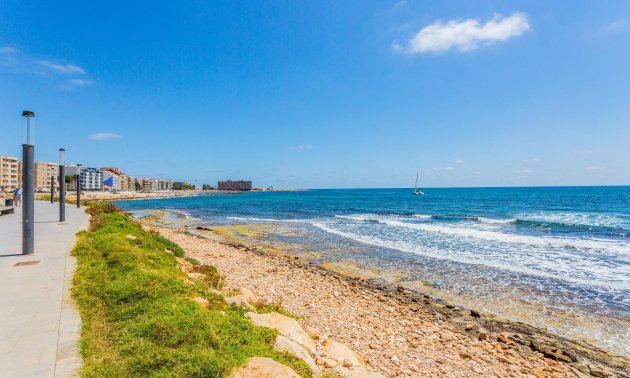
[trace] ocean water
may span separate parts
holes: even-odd
[[[408,286],[466,307],[488,311],[503,317],[548,329],[560,335],[583,340],[621,355],[630,355],[630,274],[630,187],[542,187],[538,188],[469,188],[425,189],[425,196],[416,196],[408,189],[315,190],[300,192],[264,192],[136,201],[120,201],[117,205],[130,210],[166,209],[185,215],[193,222],[211,226],[231,224],[259,224],[265,226],[265,243],[287,246],[287,252],[303,256],[313,262],[375,277]]]

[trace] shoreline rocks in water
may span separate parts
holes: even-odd
[[[265,253],[261,248],[243,245],[233,241],[216,241],[216,234],[209,239],[180,230],[158,227],[157,231],[178,244],[187,251],[188,256],[216,267],[225,277],[226,290],[237,288],[249,290],[268,303],[281,302],[289,312],[303,316],[298,321],[304,330],[311,330],[323,340],[332,340],[344,344],[364,359],[366,368],[377,371],[388,377],[410,376],[488,377],[567,377],[610,376],[629,377],[630,363],[628,358],[615,356],[586,344],[564,339],[527,325],[498,319],[490,315],[464,309],[403,288],[399,288],[378,280],[369,280],[346,277],[286,256]],[[310,352],[318,367],[353,367],[352,359],[334,361]]]

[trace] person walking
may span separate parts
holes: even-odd
[[[22,194],[22,189],[18,187],[17,187],[14,192],[14,206],[20,206],[21,202]]]

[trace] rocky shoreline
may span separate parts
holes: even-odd
[[[151,224],[151,228],[182,246],[190,257],[217,267],[225,277],[227,290],[247,290],[268,303],[280,303],[292,313],[302,316],[300,324],[325,338],[337,340],[350,346],[364,358],[368,367],[390,377],[406,376],[487,377],[630,377],[630,360],[580,342],[565,339],[525,324],[508,321],[472,310],[464,309],[401,286],[393,286],[382,280],[346,276],[283,254],[272,253],[256,245],[246,244],[222,237],[207,229],[174,229]]]

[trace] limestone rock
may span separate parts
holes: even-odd
[[[281,352],[288,352],[296,357],[301,359],[306,362],[313,372],[317,373],[319,370],[319,368],[311,356],[302,346],[283,335],[279,335],[276,340],[274,347],[277,350]]]
[[[209,302],[207,299],[200,297],[195,297],[193,300],[202,307],[204,308],[208,308],[209,306]]]
[[[249,317],[256,326],[265,327],[275,329],[282,335],[295,342],[301,346],[312,355],[315,350],[315,345],[313,341],[296,320],[285,316],[275,312],[266,314],[257,314],[249,311],[245,316]]]
[[[253,357],[249,359],[245,365],[236,369],[230,376],[232,378],[301,378],[294,370],[287,366],[279,363],[270,358]]]
[[[246,308],[252,310],[255,308],[250,304],[258,300],[251,290],[244,288],[240,288],[240,294],[233,296],[229,297],[225,297],[225,301],[230,305],[233,305]]]
[[[356,353],[350,349],[347,345],[331,340],[327,340],[323,345],[323,351],[333,359],[341,363],[346,361],[352,365],[350,366],[358,366],[365,367],[365,363],[361,357]]]
[[[190,279],[196,280],[200,279],[204,277],[204,274],[200,273],[189,272],[188,275]]]

